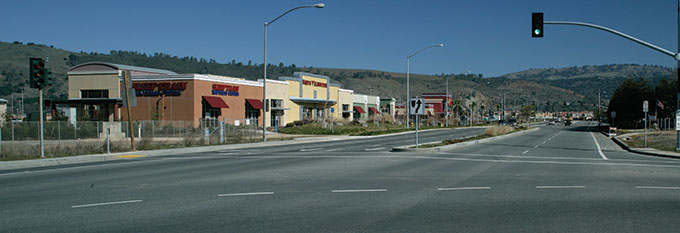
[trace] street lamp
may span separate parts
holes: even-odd
[[[319,4],[299,6],[291,9],[287,11],[270,21],[264,23],[264,59],[263,68],[264,72],[263,79],[263,97],[262,101],[264,106],[263,107],[263,117],[262,115],[263,123],[263,131],[262,129],[263,137],[263,141],[266,142],[266,116],[269,108],[269,104],[267,103],[266,96],[267,71],[267,30],[268,26],[280,18],[292,11],[303,8],[324,8],[326,4],[322,3],[317,3]]]
[[[410,97],[410,58],[423,51],[429,48],[436,47],[442,47],[445,45],[441,43],[440,44],[436,44],[428,46],[408,56],[407,57],[407,91],[406,100],[407,110],[405,116],[405,122],[406,128],[409,128],[409,121],[410,105],[409,101]]]

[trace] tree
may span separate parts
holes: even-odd
[[[522,105],[520,111],[520,119],[526,121],[528,121],[531,116],[535,116],[535,106],[533,105]]]
[[[607,117],[611,116],[611,111],[616,111],[616,120],[613,122],[615,126],[623,128],[631,128],[642,127],[641,121],[644,116],[642,109],[642,103],[645,99],[654,105],[652,89],[643,78],[639,79],[627,79],[616,89],[610,100],[609,106],[607,110]]]
[[[673,78],[668,79],[664,79],[660,80],[654,90],[655,100],[649,100],[650,108],[650,112],[655,108],[657,113],[660,118],[665,118],[673,116],[676,96],[676,90],[677,80]],[[656,107],[656,101],[659,100],[664,106],[664,108]]]

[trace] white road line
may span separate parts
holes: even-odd
[[[547,142],[545,141],[543,142],[541,143],[544,144]]]
[[[218,194],[217,196],[221,197],[230,196],[241,196],[258,195],[272,195],[275,193],[273,192],[254,192],[250,193],[241,193],[223,194]]]
[[[535,145],[534,148],[538,148],[539,146],[540,145]]]
[[[602,150],[593,133],[591,131],[590,133],[596,145],[598,152],[600,155],[604,160],[608,160],[608,159],[602,151]]]
[[[326,152],[330,152],[342,150],[342,148],[336,148],[338,149],[334,149],[326,150]]]
[[[324,148],[304,148],[299,150],[301,152],[317,151],[322,149]]]
[[[362,190],[333,190],[330,192],[335,193],[344,193],[361,192],[385,192],[388,190],[386,189],[364,189]]]
[[[457,187],[455,188],[439,188],[436,190],[441,191],[448,191],[465,190],[488,190],[492,188],[490,187]]]
[[[529,152],[529,150],[527,150],[522,153],[523,154],[525,154]]]
[[[75,205],[70,207],[72,208],[76,208],[89,207],[100,206],[109,205],[120,204],[124,204],[141,202],[144,200],[129,200],[127,201],[108,202],[102,203],[89,204],[79,205]]]
[[[657,189],[674,190],[680,190],[680,187],[669,187],[653,186],[637,186],[634,188],[639,189]]]
[[[536,189],[582,189],[586,188],[586,186],[536,186]]]
[[[367,151],[373,151],[385,149],[385,147],[378,147],[380,148],[376,148],[364,149]]]

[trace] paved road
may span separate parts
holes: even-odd
[[[0,178],[0,232],[84,232],[101,231],[134,232],[367,232],[384,231],[417,232],[676,232],[680,227],[676,217],[680,212],[680,160],[635,155],[618,149],[604,135],[588,132],[588,123],[578,121],[573,127],[547,126],[523,135],[440,153],[393,153],[383,149],[367,150],[399,144],[400,136],[338,142],[327,145],[309,144],[266,149],[254,149],[135,159],[120,163],[94,164],[63,168],[51,168],[25,173],[3,173]],[[467,131],[456,131],[457,136]]]

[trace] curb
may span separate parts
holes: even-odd
[[[391,151],[394,152],[436,152],[449,150],[466,146],[479,144],[511,137],[519,135],[538,130],[540,127],[529,129],[521,131],[503,135],[487,138],[477,140],[458,143],[437,147],[429,148],[410,148],[416,145],[410,145],[397,147],[393,147]],[[466,137],[461,139],[469,138],[475,136]],[[425,143],[420,145],[426,145]]]
[[[680,153],[661,151],[651,148],[647,148],[644,150],[640,150],[640,148],[634,148],[627,145],[626,143],[619,139],[619,137],[634,135],[635,134],[625,134],[627,135],[622,135],[614,137],[612,137],[612,139],[615,143],[628,152],[640,154],[654,156],[658,157],[671,158],[679,159],[680,157]]]

